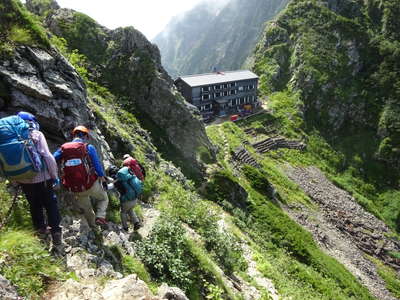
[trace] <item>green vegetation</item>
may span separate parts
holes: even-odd
[[[370,79],[365,77],[347,81],[339,79],[352,72],[346,66],[353,66],[344,49],[334,49],[342,38],[359,46],[370,42],[369,36],[361,29],[362,19],[350,20],[343,16],[337,16],[328,9],[312,1],[300,1],[294,1],[275,27],[268,27],[267,37],[274,37],[268,49],[258,48],[255,70],[260,73],[261,96],[268,96],[269,112],[235,123],[230,122],[208,127],[207,133],[219,149],[217,162],[207,183],[201,187],[201,198],[191,182],[179,182],[166,175],[158,163],[157,153],[146,131],[141,128],[140,123],[150,128],[162,151],[179,161],[178,153],[164,138],[166,133],[153,122],[143,123],[149,118],[132,104],[139,97],[148,96],[148,88],[155,77],[156,67],[149,52],[135,50],[126,55],[114,56],[123,38],[132,28],[122,29],[116,41],[107,41],[103,30],[94,20],[80,13],[74,14],[73,21],[59,24],[65,38],[53,36],[51,40],[76,68],[88,87],[89,105],[95,116],[97,124],[109,143],[116,159],[129,152],[143,162],[148,154],[154,154],[144,186],[144,201],[153,203],[162,213],[149,236],[136,242],[137,257],[126,256],[119,247],[110,247],[110,253],[122,261],[115,267],[125,274],[135,273],[154,290],[157,283],[166,282],[184,289],[191,299],[239,299],[226,282],[226,276],[241,275],[246,281],[251,282],[246,273],[248,267],[242,248],[244,240],[251,247],[260,272],[265,276],[272,279],[282,298],[305,299],[373,299],[366,289],[343,266],[320,250],[310,234],[292,220],[279,205],[302,203],[313,208],[310,200],[285,174],[284,169],[290,164],[296,166],[318,166],[339,186],[351,192],[363,206],[394,227],[400,225],[397,200],[400,194],[388,181],[395,181],[396,176],[381,176],[382,164],[373,159],[378,149],[380,156],[392,161],[396,157],[397,129],[396,104],[387,104],[381,115],[377,109],[368,120],[379,125],[385,137],[383,144],[369,128],[360,133],[354,125],[345,133],[335,132],[340,138],[330,139],[330,106],[337,101],[347,99]],[[46,287],[48,279],[57,280],[66,276],[58,262],[48,256],[44,248],[31,233],[10,230],[0,234],[0,257],[11,264],[0,264],[0,272],[18,286],[22,295],[39,296]],[[252,128],[261,136],[269,137],[271,129],[291,139],[306,140],[308,147],[306,151],[280,150],[260,155],[251,146],[252,138],[244,133],[245,128]],[[261,163],[261,169],[245,166],[241,169],[233,169],[229,161],[231,153],[244,144],[246,149]],[[5,27],[9,42],[4,51],[18,43],[36,43],[36,37],[27,26]],[[21,201],[12,216],[9,228],[25,227],[30,222],[25,201]],[[387,283],[388,289],[398,296],[399,290],[399,277],[390,269],[379,265],[379,273]],[[0,183],[0,197],[2,203],[0,215],[4,215],[11,199],[5,183]],[[119,223],[119,200],[111,196],[108,218]],[[390,29],[397,20],[385,12],[383,34],[395,35],[397,31]],[[391,52],[391,59],[396,58],[395,41],[383,48],[383,42],[377,40],[379,51]],[[214,163],[206,149],[199,148],[196,153],[204,163]],[[303,32],[294,50],[287,43],[288,39],[294,40],[298,31]],[[384,71],[374,67],[378,62],[374,60],[365,65],[367,71],[373,69],[377,74]],[[371,104],[376,94],[368,91],[364,96],[367,104]],[[127,72],[126,60],[136,61],[135,69]],[[333,81],[335,86],[322,93],[321,89]],[[333,102],[327,103],[318,102],[320,94]],[[292,66],[302,66],[298,73],[290,74]],[[335,37],[334,28],[340,31],[341,37]],[[358,35],[354,43],[351,35],[355,31]],[[104,74],[102,68],[107,64],[109,68]],[[312,108],[317,103],[322,110]],[[379,84],[387,84],[392,77]],[[361,56],[369,54],[363,50]],[[311,79],[314,85],[307,85]],[[320,40],[323,46],[317,47]]]
[[[14,199],[14,193],[9,190],[7,182],[2,181],[0,184],[0,223],[7,222],[0,232],[0,273],[12,282],[17,287],[18,293],[22,296],[30,297],[30,299],[39,299],[40,295],[44,292],[50,282],[64,280],[69,276],[65,271],[63,264],[52,257],[46,248],[32,232],[26,229],[32,227],[28,204],[25,198],[19,193],[16,204],[9,217],[7,214]]]
[[[61,280],[67,277],[63,270],[61,264],[51,257],[49,253],[33,234],[32,232],[9,230],[0,234],[0,259],[2,263],[0,265],[0,272],[16,286],[21,296],[26,296],[33,299],[38,298],[51,280]]]
[[[376,259],[371,257],[369,257],[370,260],[375,263],[377,267],[378,273],[385,282],[387,288],[395,297],[399,298],[400,296],[400,277],[398,273],[389,267],[384,265],[383,263]]]
[[[185,290],[189,290],[193,284],[196,275],[191,272],[191,266],[195,264],[188,248],[184,234],[185,232],[181,225],[169,217],[169,221],[166,220],[156,225],[148,239],[139,242],[138,247],[138,255],[149,270],[152,276],[160,282],[170,282],[184,288]]]
[[[34,16],[30,14],[22,4],[17,0],[6,0],[2,2],[0,9],[2,16],[0,20],[0,56],[5,55],[10,55],[12,52],[14,47],[21,44],[46,48],[46,49],[51,46],[44,30]]]
[[[283,203],[295,202],[310,203],[305,194],[282,173],[280,162],[284,163],[285,158],[281,157],[274,158],[265,155],[262,161],[262,171],[245,165],[242,170],[244,178],[231,175],[230,167],[226,162],[220,161],[220,166],[225,166],[225,170],[219,172],[212,177],[204,194],[209,199],[222,204],[224,208],[241,221],[233,220],[243,231],[247,233],[259,248],[260,264],[260,270],[268,277],[272,277],[281,295],[309,299],[372,299],[371,295],[355,279],[343,266],[320,250],[308,233],[288,217],[275,202],[270,200],[269,182],[273,184],[277,192],[277,195]],[[243,140],[243,133],[240,126],[250,126],[251,120],[236,124],[211,126],[206,129],[216,144],[221,147],[225,147],[221,132],[225,136],[225,140],[234,141]],[[235,195],[239,194],[240,186],[245,189],[246,201],[245,209],[239,205],[235,206],[243,212],[234,211],[227,205],[223,205],[224,201],[234,199],[231,192],[236,190]],[[287,126],[288,132],[295,132],[294,136],[299,135],[293,127]],[[258,124],[263,121],[260,116],[256,116],[254,121]],[[291,118],[292,114],[287,114],[286,118]],[[276,115],[280,115],[278,107]],[[284,114],[279,118],[285,118]]]
[[[87,57],[90,57],[96,65],[102,63],[105,58],[104,50],[107,46],[105,39],[106,35],[104,31],[98,26],[97,22],[83,13],[75,12],[73,16],[73,22],[60,22],[59,26],[63,33],[62,37],[68,42],[68,47],[71,52],[76,49],[81,53]]]

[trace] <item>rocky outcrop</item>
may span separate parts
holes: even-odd
[[[169,154],[174,153],[183,158],[184,163],[179,164],[185,172],[185,167],[200,175],[202,167],[202,163],[198,154],[200,150],[210,153],[211,157],[214,155],[212,146],[205,132],[204,126],[198,117],[198,111],[184,100],[174,87],[171,79],[161,65],[160,53],[157,47],[149,42],[140,32],[131,27],[109,30],[103,27],[87,16],[68,9],[59,9],[50,13],[46,19],[47,27],[55,34],[66,39],[70,49],[78,49],[80,53],[86,56],[89,64],[91,79],[107,87],[120,99],[124,108],[133,113],[142,121],[143,125],[153,133],[153,138],[160,151]],[[169,159],[174,160],[174,155],[172,155]]]
[[[0,88],[4,97],[0,113],[1,117],[9,115],[25,109],[36,116],[52,147],[59,145],[70,138],[71,129],[80,124],[84,125],[91,129],[91,135],[94,143],[106,158],[110,158],[109,147],[96,126],[93,114],[87,104],[88,100],[84,83],[76,71],[63,56],[53,49],[44,50],[44,49],[25,46],[20,46],[15,49],[14,55],[0,61]]]
[[[10,281],[5,278],[1,275],[0,276],[0,299],[5,300],[22,300],[23,298],[19,296],[17,292],[15,287],[10,283]]]
[[[56,10],[60,8],[60,7],[56,1],[54,0],[47,1],[43,1],[27,0],[25,4],[28,10],[36,14],[37,15],[42,16],[49,12],[51,10]]]
[[[176,300],[188,300],[188,299],[184,293],[179,288],[173,287],[169,287],[168,285],[164,284],[158,289],[158,295],[159,295],[161,299]]]
[[[100,287],[98,284],[92,283],[81,283],[71,279],[68,280],[63,284],[55,288],[46,295],[46,299],[53,300],[71,300],[75,299],[92,300],[104,300],[108,299],[123,300],[140,300],[144,299],[149,300],[158,300],[161,298],[153,296],[153,295],[145,283],[139,279],[138,279],[136,275],[130,275],[124,278],[107,282],[104,287]]]

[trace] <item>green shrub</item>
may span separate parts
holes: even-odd
[[[154,279],[158,282],[167,282],[179,286],[187,291],[196,282],[196,274],[193,273],[193,268],[196,264],[191,255],[184,235],[185,231],[174,218],[163,219],[154,226],[154,227],[149,237],[143,240],[138,242],[137,249],[137,254],[145,265]]]
[[[211,227],[199,229],[199,231],[203,238],[205,243],[205,248],[210,252],[212,257],[216,260],[218,264],[228,276],[235,272],[244,271],[247,269],[247,263],[243,256],[243,251],[241,245],[239,241],[235,236],[228,232],[220,232],[217,226],[209,226]]]
[[[237,207],[245,211],[249,204],[247,197],[247,193],[237,181],[230,172],[225,170],[221,170],[212,175],[207,184],[203,195],[208,199],[223,206],[227,210],[231,212]]]
[[[2,11],[2,16],[0,20],[0,30],[2,33],[0,37],[0,44],[7,43],[12,47],[18,44],[48,48],[50,47],[50,43],[43,28],[33,15],[29,13],[22,3],[17,0],[3,0],[1,9]],[[4,47],[3,50],[0,54],[4,54]]]
[[[246,177],[248,180],[250,184],[255,190],[271,199],[274,197],[274,192],[273,188],[269,182],[266,174],[261,170],[259,170],[249,165],[244,165],[242,168],[243,173]]]

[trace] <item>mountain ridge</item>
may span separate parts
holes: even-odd
[[[202,8],[202,4],[186,13],[184,17],[169,29],[172,33],[168,40],[162,33],[153,40],[160,48],[163,64],[173,77],[181,75],[210,72],[215,68],[226,71],[240,69],[245,62],[262,31],[262,24],[273,17],[286,6],[288,0],[271,0],[265,1],[253,0],[249,1],[231,0],[219,11],[218,15],[208,14],[202,19],[198,10]],[[185,49],[189,48],[190,52]]]

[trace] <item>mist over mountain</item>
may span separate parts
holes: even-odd
[[[215,67],[221,70],[232,70],[239,69],[250,54],[261,34],[263,28],[262,24],[277,15],[287,4],[289,0],[229,0],[229,2],[217,2],[213,5],[208,2],[202,3],[183,15],[171,21],[167,26],[164,31],[157,35],[153,41],[160,48],[163,65],[172,77],[180,75],[208,72]]]

